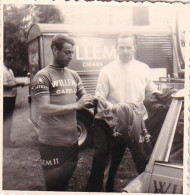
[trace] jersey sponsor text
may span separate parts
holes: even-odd
[[[59,164],[59,159],[57,158],[53,158],[55,159],[47,160],[41,160],[41,164],[44,166],[48,166],[55,165]]]
[[[72,79],[59,79],[61,80],[56,80],[51,83],[53,87],[64,86],[68,86],[75,85],[75,81]]]

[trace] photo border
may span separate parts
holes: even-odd
[[[184,194],[189,194],[190,192],[189,186],[190,184],[190,180],[189,175],[190,169],[188,166],[190,163],[189,153],[190,151],[189,143],[190,137],[189,117],[190,105],[189,97],[190,93],[189,94],[190,87],[189,83],[190,73],[190,44],[186,44],[186,56],[185,61],[186,65],[185,72],[185,106],[185,116],[186,116],[184,120],[185,125],[184,128],[185,129],[184,134],[185,139],[184,140],[184,146],[188,145],[188,148],[184,147],[184,172],[183,170],[184,176]],[[1,38],[0,47],[1,51],[0,56],[1,64],[3,64],[3,5],[6,4],[15,4],[19,3],[24,4],[42,4],[46,5],[48,4],[50,5],[61,4],[69,2],[76,3],[76,1],[50,0],[28,0],[30,1],[24,0],[0,0],[1,19],[0,23],[1,33],[0,32]],[[96,192],[91,193],[87,192],[56,192],[34,191],[16,191],[2,190],[2,182],[1,182],[0,187],[0,195],[35,195],[33,194],[39,195],[43,195],[47,194],[51,195],[58,194],[68,194],[73,195],[77,193],[82,194],[91,194],[95,195],[101,193],[94,193]],[[128,2],[133,3],[143,3],[147,2],[152,3],[181,3],[185,4],[190,7],[190,0],[186,1],[187,0],[174,1],[176,0],[159,0],[161,1],[153,0],[146,1],[140,0],[131,0],[127,1],[117,0],[114,2],[124,3]],[[2,173],[3,169],[3,151],[2,149],[3,137],[1,133],[0,148],[0,155],[2,160],[1,160],[0,164],[1,168],[0,173],[0,181],[2,181],[3,181]],[[80,3],[103,3],[101,2],[114,3],[110,1],[112,0],[104,1],[96,1],[90,0],[88,1],[80,1]],[[187,30],[186,39],[187,43],[190,43],[190,24],[188,25],[187,26]],[[3,87],[1,86],[0,90],[0,94],[1,102],[3,102]],[[0,115],[2,122],[3,120],[3,112],[2,111]],[[3,83],[3,79],[1,75],[0,78],[1,83]],[[1,122],[1,129],[3,129],[3,126]],[[108,193],[111,194],[119,194],[117,193]],[[1,110],[2,108],[2,103],[1,105]],[[0,71],[3,72],[3,70]]]

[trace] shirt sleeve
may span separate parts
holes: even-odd
[[[84,87],[81,79],[77,72],[73,72],[73,76],[74,76],[77,83],[77,93],[76,94],[79,99],[84,95],[87,94],[87,93]]]
[[[38,100],[38,98],[45,95],[49,95],[50,93],[49,88],[50,90],[50,82],[48,78],[44,75],[40,74],[37,74],[34,78],[32,82],[32,89],[34,93],[35,100]]]
[[[7,70],[4,68],[3,73],[3,85],[5,85],[10,86],[16,83],[16,82],[13,71],[11,69]]]
[[[7,85],[8,84],[8,80],[6,72],[7,71],[3,71],[3,85]]]
[[[101,70],[98,78],[96,90],[95,94],[96,96],[100,96],[104,98],[107,98],[109,91],[109,82],[108,77],[105,71]]]
[[[151,75],[150,69],[148,66],[147,73],[147,83],[145,91],[145,95],[146,99],[148,96],[149,98],[151,94],[157,92],[158,92],[158,91],[155,84],[153,82]]]

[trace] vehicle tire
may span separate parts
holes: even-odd
[[[84,148],[90,146],[92,143],[92,120],[88,119],[90,118],[84,114],[77,114],[77,123],[78,139],[79,147],[82,148]]]

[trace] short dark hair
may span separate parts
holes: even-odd
[[[7,54],[5,58],[5,60],[9,61],[9,60],[13,59],[14,60],[15,59],[13,55],[11,54]]]
[[[134,35],[132,34],[122,33],[124,34],[119,34],[117,38],[116,45],[117,48],[118,40],[118,39],[122,38],[123,39],[128,38],[132,38],[133,40],[134,45],[136,46],[136,39]]]
[[[74,41],[69,35],[65,34],[58,34],[54,36],[51,43],[51,49],[54,45],[58,50],[61,50],[63,46],[64,43],[66,42],[71,44],[72,46],[75,45]]]

